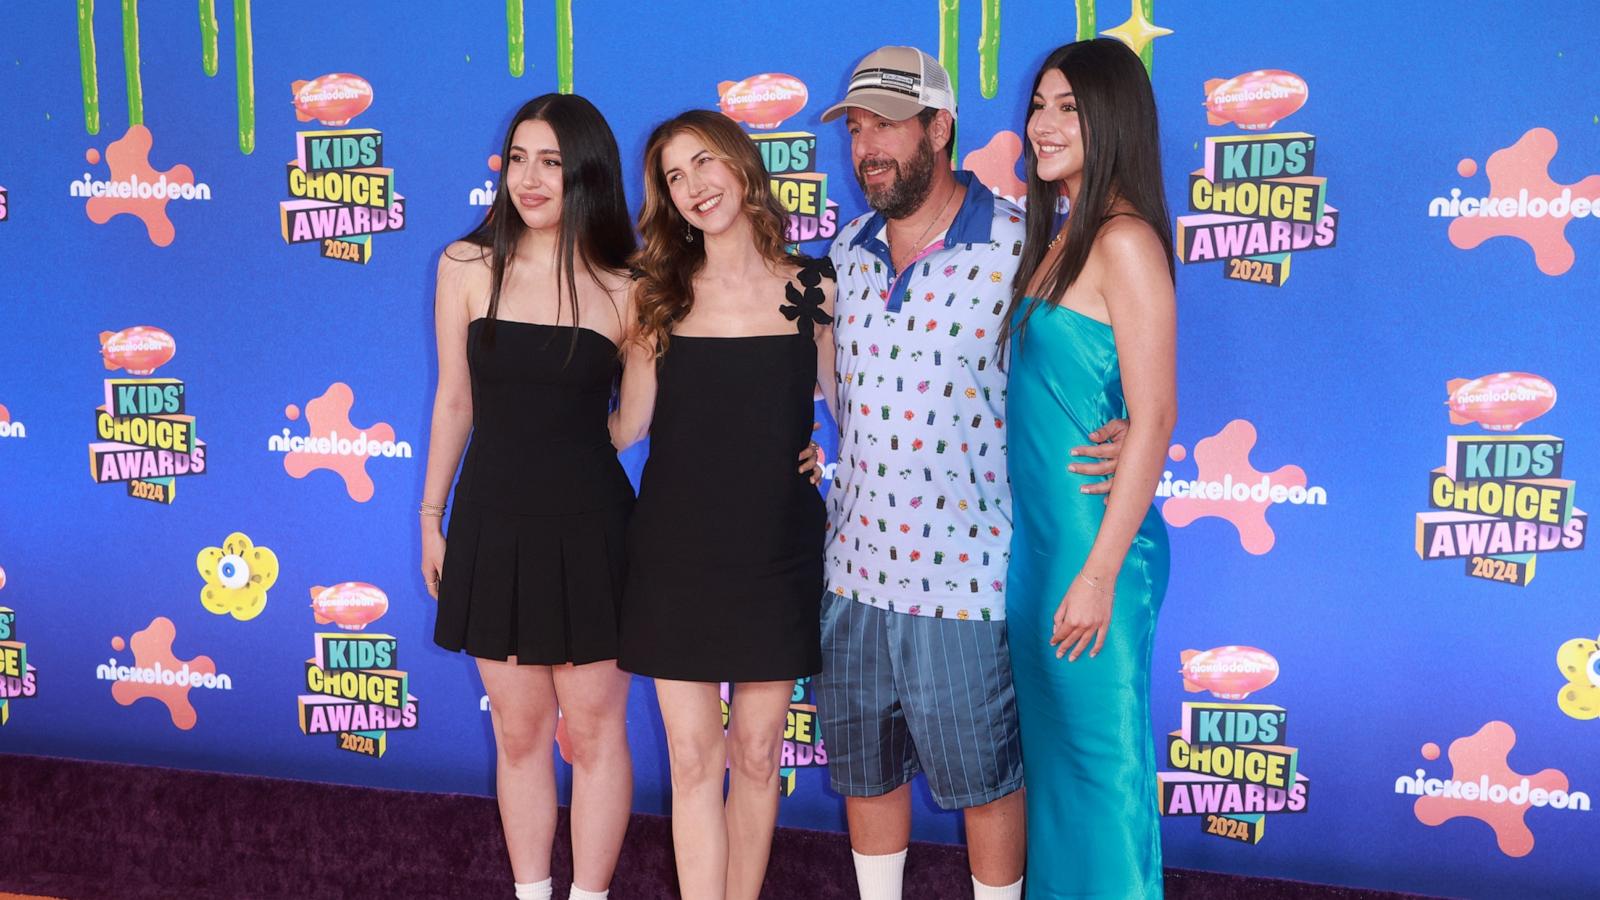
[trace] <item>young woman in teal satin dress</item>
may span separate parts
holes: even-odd
[[[1152,637],[1168,579],[1169,557],[1166,530],[1152,502],[1176,416],[1174,284],[1169,220],[1161,181],[1155,106],[1149,80],[1138,57],[1117,40],[1104,39],[1071,43],[1051,53],[1035,79],[1027,126],[1028,229],[1004,340],[1009,372],[1007,425],[1014,525],[1006,601],[1025,771],[1028,832],[1027,897],[1161,897],[1162,875],[1154,751],[1148,700]],[[1081,473],[1068,454],[1106,420],[1129,420],[1108,499],[1083,490],[1097,479]],[[1064,193],[1071,212],[1058,227],[1055,200]]]

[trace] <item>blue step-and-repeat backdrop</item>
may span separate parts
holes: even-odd
[[[1143,51],[1159,98],[1179,266],[1181,416],[1157,499],[1174,538],[1173,577],[1157,640],[1152,692],[1168,865],[1466,896],[1571,896],[1592,891],[1600,771],[1600,610],[1585,507],[1600,481],[1600,382],[1595,377],[1600,255],[1600,12],[1588,4],[920,0],[769,2],[263,3],[76,2],[0,6],[0,724],[0,750],[382,786],[489,794],[493,756],[486,702],[471,661],[432,646],[433,604],[420,583],[417,520],[433,382],[431,296],[436,253],[482,218],[497,181],[499,141],[513,109],[537,93],[570,89],[593,99],[619,134],[635,204],[643,140],[652,124],[687,107],[719,107],[761,142],[796,243],[813,254],[862,206],[842,123],[819,124],[859,56],[884,43],[914,43],[941,57],[959,86],[958,158],[998,194],[1017,196],[1025,91],[1047,51],[1078,36],[1114,34]],[[798,683],[784,758],[782,824],[842,829],[808,684]],[[649,683],[637,679],[629,706],[640,811],[665,812],[669,787],[659,713]],[[916,837],[953,842],[959,823],[921,792]]]

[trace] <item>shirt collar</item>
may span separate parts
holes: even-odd
[[[962,203],[945,234],[944,247],[959,243],[969,244],[988,243],[991,239],[995,201],[994,194],[967,170],[957,170],[954,175],[958,183],[967,189]],[[850,247],[857,248],[871,240],[885,227],[886,221],[881,213],[875,212],[851,240]]]

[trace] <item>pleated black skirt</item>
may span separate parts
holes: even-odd
[[[519,664],[538,665],[584,664],[618,657],[618,611],[625,583],[624,543],[631,501],[593,512],[558,515],[521,515],[458,501],[449,525],[434,639],[439,646],[479,658],[501,660],[515,657]]]

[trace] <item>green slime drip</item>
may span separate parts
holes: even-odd
[[[1153,52],[1154,42],[1147,43],[1140,55],[1142,61],[1147,71],[1147,75],[1152,73],[1153,67]],[[1140,4],[1144,17],[1148,21],[1153,21],[1153,0],[1140,0]]]
[[[565,94],[573,94],[573,26],[571,0],[556,0],[556,55],[558,79],[558,92]]]
[[[1090,40],[1096,36],[1096,17],[1095,0],[1075,0],[1076,4],[1077,40]]]
[[[204,73],[209,77],[214,77],[218,70],[218,36],[219,28],[215,13],[215,0],[198,0],[202,47],[202,63]]]
[[[944,67],[949,76],[951,96],[959,100],[958,80],[959,64],[959,0],[939,0],[940,16],[939,61]],[[952,161],[957,159],[957,151],[955,127],[952,122],[950,149]]]
[[[234,27],[239,148],[246,156],[253,152],[255,145],[255,93],[253,77],[253,37],[250,7],[250,0],[234,0],[233,21]]]
[[[93,0],[77,0],[78,33],[85,125],[87,133],[94,135],[99,133],[100,123],[96,52],[93,29]]]
[[[523,77],[525,69],[525,37],[523,0],[506,0],[506,13],[508,60],[509,72],[512,77]]]
[[[144,120],[142,93],[142,85],[140,77],[140,55],[137,0],[122,0],[123,49],[128,103],[128,119],[130,127],[143,124]]]
[[[982,0],[982,28],[978,46],[980,58],[980,93],[986,99],[993,99],[998,93],[998,60],[1000,37],[1000,0]]]

